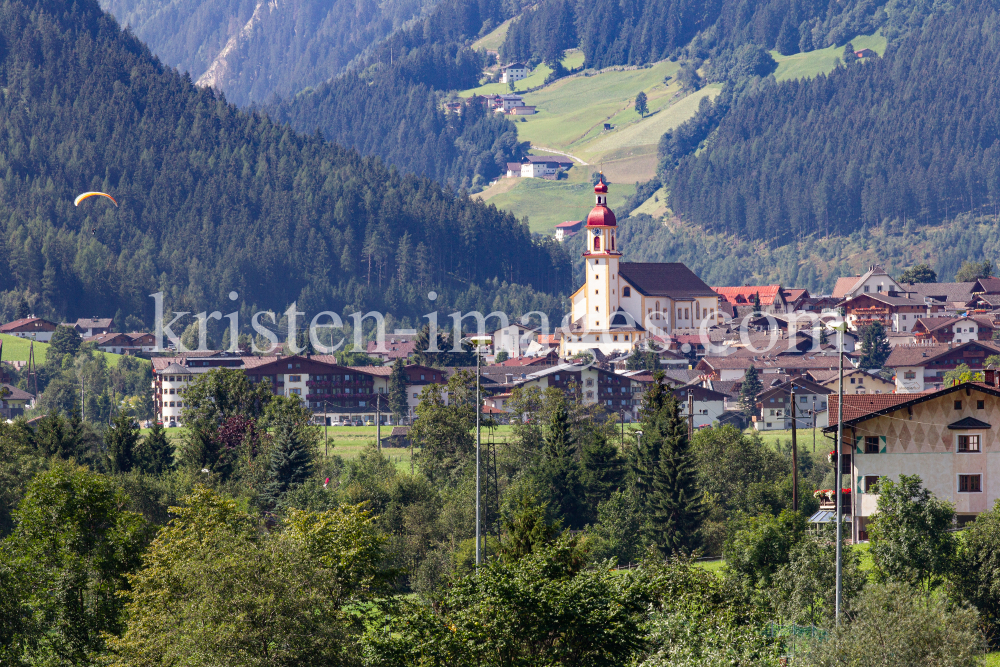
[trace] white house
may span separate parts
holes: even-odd
[[[960,527],[991,507],[1000,497],[1000,483],[992,481],[992,475],[1000,474],[1000,440],[996,427],[1000,422],[1000,393],[994,372],[989,371],[985,383],[966,383],[919,395],[891,394],[844,397],[844,456],[840,463],[844,476],[843,487],[851,489],[851,503],[846,513],[852,516],[854,540],[867,540],[867,525],[877,510],[879,480],[887,477],[897,482],[902,474],[920,476],[924,487],[938,498],[954,505]],[[831,433],[837,428],[837,395],[831,397]]]
[[[799,377],[761,392],[758,396],[756,405],[760,410],[760,414],[754,424],[754,428],[759,431],[790,429],[794,418],[796,428],[827,427],[828,398],[832,391],[808,379]],[[795,403],[793,407],[790,388],[794,383]]]
[[[835,284],[832,297],[846,300],[862,294],[890,294],[890,292],[902,296],[906,291],[892,278],[885,271],[879,264],[870,266],[865,274],[859,276],[838,278]]]
[[[505,83],[515,82],[526,78],[530,72],[524,63],[512,63],[502,68],[501,82],[507,84]]]
[[[672,393],[679,402],[682,416],[687,420],[688,414],[688,396],[690,392],[692,398],[694,419],[693,424],[695,428],[710,426],[715,422],[719,421],[725,411],[725,402],[727,395],[698,385],[690,385],[675,389]]]
[[[885,363],[886,367],[896,369],[896,392],[901,393],[917,393],[925,391],[943,383],[945,374],[963,364],[967,366],[973,371],[985,371],[985,360],[991,356],[1000,354],[1000,346],[990,341],[970,341],[959,345],[947,344],[928,344],[902,345],[894,347]]]
[[[32,317],[22,318],[0,326],[0,333],[16,336],[21,338],[43,342],[49,342],[57,325],[54,323],[40,318]]]

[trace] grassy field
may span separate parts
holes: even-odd
[[[0,334],[0,339],[3,343],[2,352],[2,361],[27,361],[31,341],[11,335]],[[35,342],[34,347],[35,364],[41,365],[45,363],[49,343]],[[97,353],[105,356],[109,365],[116,366],[121,355],[102,352]],[[149,364],[148,360],[142,361]]]
[[[510,24],[513,19],[508,19],[495,29],[472,44],[473,50],[480,50],[497,51],[504,42]]]
[[[775,74],[776,79],[780,81],[793,79],[814,77],[822,73],[827,73],[833,70],[836,59],[843,55],[844,45],[787,56],[783,56],[774,50],[770,53],[778,64]],[[868,36],[858,36],[850,41],[856,50],[870,48],[880,55],[884,53],[886,46],[886,39],[879,33]]]
[[[528,217],[532,232],[552,233],[555,225],[568,220],[578,220],[584,218],[593,207],[593,189],[589,176],[593,167],[576,165],[570,171],[574,178],[561,181],[553,181],[542,179],[501,179],[497,185],[477,196],[502,209],[509,211],[519,218]],[[634,184],[614,184],[609,193],[609,204],[613,209],[623,203],[627,197],[635,192]]]

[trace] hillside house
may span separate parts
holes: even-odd
[[[680,405],[682,417],[687,421],[688,413],[688,400],[689,392],[693,400],[693,425],[695,429],[710,426],[721,419],[725,411],[726,394],[698,385],[691,385],[675,389],[671,392]]]
[[[527,65],[523,63],[518,62],[506,65],[502,69],[501,82],[506,84],[524,79],[529,75],[529,71]]]
[[[0,387],[0,418],[7,420],[12,420],[23,414],[25,410],[34,407],[35,396],[13,385],[4,383]]]
[[[529,327],[515,322],[506,327],[495,330],[492,335],[492,343],[493,353],[497,354],[502,350],[507,352],[510,358],[520,357],[523,353],[537,337],[538,329]]]
[[[873,50],[869,48],[865,48],[854,52],[855,56],[860,59],[865,58],[877,57],[878,54]]]
[[[878,375],[862,369],[850,368],[845,368],[844,375],[844,394],[859,394],[857,395],[892,393],[896,390],[896,386],[893,382],[887,381]],[[833,371],[824,371],[816,370],[807,373],[817,383],[833,392],[839,392],[839,370]]]
[[[555,239],[560,242],[573,237],[583,226],[583,220],[578,220],[576,221],[566,221],[556,225],[555,234]]]
[[[940,307],[936,305],[929,305],[923,301],[900,296],[895,292],[891,294],[881,293],[861,293],[839,304],[838,307],[843,309],[845,314],[844,318],[852,329],[858,330],[874,322],[880,322],[887,331],[902,333],[910,332],[917,320],[939,311]]]
[[[912,329],[917,342],[932,341],[936,344],[952,343],[959,344],[975,340],[991,340],[995,327],[991,317],[981,316],[969,316],[945,318],[924,318],[917,320]]]
[[[389,363],[393,362],[397,359],[407,359],[414,351],[416,334],[411,335],[403,334],[394,334],[386,336],[382,350],[384,351],[379,351],[379,345],[378,341],[369,341],[367,344],[366,354],[371,357],[380,359],[384,362]]]
[[[0,326],[0,333],[41,342],[49,342],[53,333],[57,326],[55,323],[36,317],[27,317],[10,322]]]
[[[990,475],[1000,468],[1000,439],[994,425],[1000,425],[1000,389],[996,385],[996,372],[989,371],[985,383],[966,383],[923,394],[894,394],[844,397],[844,445],[841,469],[846,473],[845,486],[851,488],[851,509],[844,512],[853,516],[853,535],[856,540],[867,540],[866,525],[877,509],[879,478],[898,480],[900,474],[919,475],[925,487],[938,498],[954,505],[960,526],[974,519],[978,514],[991,508],[1000,497],[1000,483],[990,484]],[[830,397],[830,434],[835,434],[837,426],[838,395]]]
[[[81,337],[86,338],[111,332],[113,324],[113,318],[100,318],[95,317],[91,318],[80,318],[74,323],[68,323],[63,325],[72,327]]]
[[[546,156],[526,156],[524,161],[521,164],[521,171],[520,176],[524,178],[546,178],[551,180],[557,178],[559,172],[569,169],[573,163],[571,159]]]
[[[155,335],[148,333],[104,333],[82,338],[82,343],[93,343],[101,351],[113,354],[130,354],[134,355],[151,353],[155,348],[156,344]]]
[[[963,310],[965,306],[973,297],[978,281],[973,282],[945,283],[926,283],[904,284],[903,288],[912,299],[920,300],[937,305],[942,317],[959,310]]]

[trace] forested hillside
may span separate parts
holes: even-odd
[[[601,68],[614,65],[643,64],[681,55],[702,59],[750,43],[776,50],[785,55],[841,44],[855,35],[870,33],[887,22],[889,32],[906,29],[914,6],[931,3],[908,0],[877,1],[873,0],[764,0],[748,3],[738,0],[632,0],[626,3],[615,0],[545,0],[511,24],[500,53],[507,60],[538,58],[550,62],[564,49],[579,45],[585,55],[587,67]]]
[[[158,63],[141,43],[124,31],[91,0],[68,4],[54,0],[4,0],[0,7],[0,256],[7,262],[0,276],[4,314],[26,294],[36,314],[70,318],[116,312],[140,315],[152,325],[150,292],[165,290],[170,308],[194,311],[227,307],[229,290],[238,290],[242,305],[281,308],[298,298],[300,310],[342,310],[355,306],[414,317],[427,311],[427,290],[439,291],[438,306],[557,309],[560,303],[549,295],[569,288],[568,260],[557,244],[532,242],[527,229],[511,216],[452,193],[426,179],[396,174],[377,161],[280,126],[261,114],[239,111],[211,89],[197,89],[188,78]],[[91,199],[74,209],[74,195],[93,188],[113,193],[121,208]]]
[[[491,113],[482,104],[471,105],[461,114],[444,113],[441,91],[473,87],[485,65],[485,55],[453,43],[423,44],[409,51],[397,50],[393,64],[376,62],[360,73],[350,73],[286,101],[266,107],[272,116],[305,133],[321,132],[326,138],[339,144],[354,147],[364,154],[378,156],[405,172],[419,174],[459,187],[481,185],[500,174],[506,162],[519,160],[525,150],[518,142],[516,126],[505,118]]]
[[[334,0],[325,2],[306,0],[294,3],[268,2],[261,0],[102,0],[102,6],[116,17],[121,25],[126,25],[166,63],[189,73],[200,85],[210,85],[224,92],[229,100],[242,105],[252,101],[264,102],[274,94],[286,96],[335,76],[360,53],[433,5],[433,0],[395,0],[388,2]]]
[[[1000,97],[995,81],[1000,67],[1000,13],[996,2],[966,2],[951,12],[928,17],[924,28],[913,32],[890,47],[883,58],[852,63],[827,75],[766,86],[740,100],[724,115],[704,151],[682,158],[677,169],[665,175],[673,210],[690,221],[712,230],[780,243],[812,234],[844,234],[889,220],[935,223],[964,211],[994,212],[1000,204]]]

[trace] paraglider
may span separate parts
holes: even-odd
[[[76,197],[74,201],[74,206],[79,206],[82,201],[88,198],[95,196],[100,196],[108,198],[117,208],[118,206],[116,200],[108,194],[101,192],[91,191],[93,192],[85,192]]]

